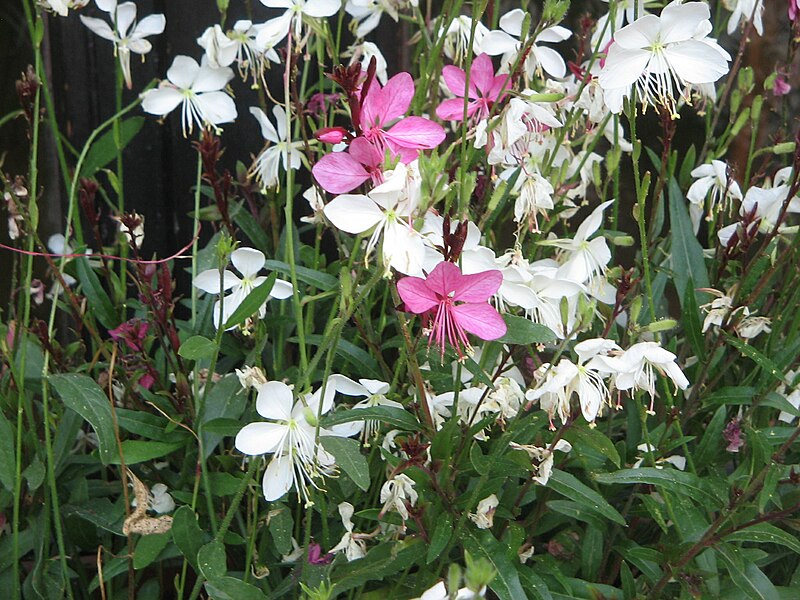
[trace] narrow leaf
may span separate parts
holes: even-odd
[[[326,451],[330,452],[336,459],[336,463],[352,480],[358,487],[364,491],[369,489],[370,481],[369,468],[366,459],[361,452],[360,445],[357,441],[352,439],[333,436],[325,436],[320,438],[320,442]]]
[[[504,313],[503,318],[507,327],[507,333],[497,341],[505,344],[524,345],[554,342],[557,339],[555,334],[546,326],[532,322],[528,319]]]
[[[605,500],[601,495],[578,480],[575,476],[560,470],[554,469],[547,486],[565,497],[581,504],[592,510],[601,514],[612,521],[621,525],[626,525],[625,520],[620,513]]]
[[[136,116],[121,121],[119,128],[119,146],[116,142],[113,129],[108,131],[95,140],[87,154],[81,168],[81,177],[91,177],[99,170],[103,168],[114,160],[118,153],[138,134],[145,122],[145,117]]]
[[[673,280],[682,305],[684,301],[684,296],[691,280],[696,287],[709,287],[709,279],[703,255],[703,248],[694,234],[692,225],[682,192],[676,180],[671,178],[669,184],[669,207]]]
[[[363,420],[373,420],[380,421],[394,427],[407,431],[418,431],[421,426],[418,420],[410,413],[400,408],[388,406],[377,406],[371,407],[347,410],[340,410],[333,413],[324,418],[322,422],[325,427],[329,427],[344,423]]]
[[[226,330],[238,325],[255,314],[267,300],[277,278],[277,272],[272,272],[263,283],[250,292],[236,309],[223,326]]]
[[[186,359],[193,360],[208,358],[212,356],[216,348],[215,342],[203,336],[197,335],[189,338],[185,341],[181,343],[178,354]]]

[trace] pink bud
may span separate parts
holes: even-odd
[[[791,86],[788,82],[784,75],[778,74],[773,84],[772,92],[776,96],[782,96],[788,94],[791,90]]]
[[[347,131],[341,127],[328,127],[317,130],[314,134],[314,137],[321,142],[331,144],[337,144],[343,141],[347,135]]]

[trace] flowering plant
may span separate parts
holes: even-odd
[[[179,24],[169,11],[140,18],[142,3],[107,0],[17,0],[25,5],[32,66],[15,85],[20,105],[0,121],[25,129],[1,175],[10,241],[2,245],[11,290],[0,319],[0,574],[9,598],[501,598],[792,598],[800,570],[797,535],[800,435],[800,153],[791,87],[800,31],[797,0],[789,1],[777,22],[760,0],[688,1],[613,0],[601,5],[553,0],[507,8],[498,1],[336,0],[218,1]],[[76,86],[53,85],[51,48],[75,26],[117,74],[110,83],[90,60],[79,75],[114,100],[96,103],[113,115],[89,133],[66,108]],[[137,168],[140,149],[161,148],[165,165],[189,157],[194,185],[157,186],[156,176]],[[785,56],[767,69],[752,61],[779,23],[789,32]],[[184,206],[188,215],[172,220],[141,216],[156,205]],[[145,57],[160,79],[147,84],[131,53]]]

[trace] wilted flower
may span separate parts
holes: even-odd
[[[279,164],[282,164],[285,171],[298,169],[301,165],[301,149],[303,145],[302,141],[290,142],[287,130],[286,112],[282,106],[276,104],[273,108],[273,113],[277,126],[277,131],[263,111],[257,107],[251,107],[250,112],[259,123],[262,135],[268,144],[256,158],[251,169],[264,192],[277,184],[280,180]]]
[[[352,517],[354,513],[354,509],[353,505],[347,502],[343,502],[338,505],[339,513],[346,531],[338,544],[330,550],[331,555],[344,551],[348,561],[356,560],[366,556],[366,544],[363,538],[353,533],[353,528]]]
[[[478,503],[476,513],[470,513],[468,516],[476,525],[480,529],[488,529],[492,527],[495,510],[499,504],[499,500],[495,494],[492,494],[485,498]]]
[[[414,488],[415,482],[411,478],[404,474],[400,473],[385,482],[381,489],[380,496],[380,500],[383,504],[381,514],[391,511],[399,512],[403,520],[409,519],[409,515],[407,505],[414,506],[418,498],[418,494]]]

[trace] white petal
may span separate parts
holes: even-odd
[[[362,385],[343,375],[337,374],[333,374],[328,379],[328,385],[333,385],[338,392],[350,396],[365,396],[369,395],[369,391]]]
[[[689,2],[682,5],[673,3],[665,7],[660,16],[661,24],[661,42],[667,44],[687,40],[693,37],[701,23],[710,19],[710,11],[708,5],[702,2]]]
[[[220,275],[218,269],[211,269],[202,272],[196,276],[193,282],[194,286],[208,293],[215,294],[220,294]],[[226,270],[223,273],[223,289],[227,290],[242,282],[233,272]]]
[[[570,30],[564,27],[556,25],[547,28],[540,33],[536,38],[536,43],[542,42],[555,43],[568,39],[573,34]]]
[[[214,125],[231,122],[235,120],[237,116],[235,104],[231,97],[223,92],[207,92],[196,97],[195,101],[204,117],[207,122]]]
[[[664,54],[674,69],[678,76],[686,82],[694,84],[713,83],[728,72],[728,64],[725,58],[710,49],[707,43],[695,40],[690,40],[685,42],[669,46],[664,49]]]
[[[538,63],[542,66],[543,70],[553,77],[558,78],[563,78],[566,74],[566,65],[559,52],[549,47],[540,47],[534,46],[531,51]]]
[[[648,51],[635,49],[627,50],[616,44],[612,44],[609,50],[605,65],[599,76],[599,83],[604,90],[613,90],[630,86],[641,76],[651,56]]]
[[[276,280],[270,293],[270,297],[282,300],[291,297],[293,293],[293,288],[290,282],[280,279],[276,279]]]
[[[334,15],[341,7],[341,0],[309,0],[305,2],[302,12],[309,16],[317,18],[328,17]]]
[[[274,452],[280,448],[288,431],[288,427],[282,424],[257,422],[248,424],[240,430],[235,439],[235,447],[244,454],[255,456]]]
[[[116,26],[121,38],[126,38],[130,27],[136,19],[137,9],[135,3],[131,2],[125,2],[125,3],[118,5],[116,13]]]
[[[265,471],[262,482],[263,492],[266,500],[271,501],[278,500],[288,492],[291,488],[294,480],[293,465],[289,456],[284,456],[272,460]]]
[[[500,28],[505,32],[516,37],[521,35],[522,26],[526,13],[518,8],[508,12],[500,18],[499,23]]]
[[[645,15],[633,23],[617,31],[613,36],[614,42],[624,49],[642,49],[650,47],[659,35],[661,24],[659,17],[652,15]]]
[[[251,248],[239,248],[231,253],[231,261],[238,271],[246,278],[251,278],[257,274],[264,267],[265,261],[265,256],[261,251]]]
[[[384,219],[384,214],[374,201],[363,195],[344,194],[338,196],[324,207],[323,211],[326,217],[339,229],[348,233],[355,234],[364,232],[376,225]]]
[[[520,45],[519,41],[502,31],[491,31],[484,39],[482,43],[481,49],[490,56],[494,56],[510,52],[514,52]]]
[[[273,108],[273,114],[276,120],[278,138],[275,142],[283,141],[287,139],[286,130],[286,113],[283,107],[277,104]]]
[[[142,55],[149,53],[152,49],[152,44],[148,41],[144,39],[135,39],[128,42],[127,49],[135,53]],[[123,48],[120,48],[119,51],[122,52]]]
[[[79,17],[82,23],[94,33],[102,38],[113,41],[117,38],[107,22],[101,19],[80,15]]]
[[[197,93],[218,91],[223,89],[226,85],[234,76],[233,71],[227,67],[223,67],[215,68],[208,65],[203,65],[197,74],[191,87]]]
[[[176,108],[185,98],[179,90],[169,86],[165,86],[149,90],[142,96],[142,107],[145,112],[160,116],[164,116]]]
[[[265,139],[277,144],[280,141],[277,133],[274,127],[262,109],[255,107],[250,107],[250,112],[256,119],[259,123],[262,135]]]
[[[153,35],[157,35],[163,33],[166,24],[166,20],[164,14],[152,14],[139,21],[134,31],[135,35],[142,37]]]
[[[170,68],[167,72],[167,79],[179,88],[186,89],[190,89],[195,78],[200,68],[197,62],[192,57],[181,55],[175,57]]]
[[[271,381],[259,386],[258,391],[256,407],[257,412],[264,418],[280,421],[287,421],[291,416],[293,401],[293,395],[291,389],[284,383],[277,381]]]
[[[102,10],[109,13],[113,12],[116,8],[117,4],[116,0],[95,0],[98,7]]]

